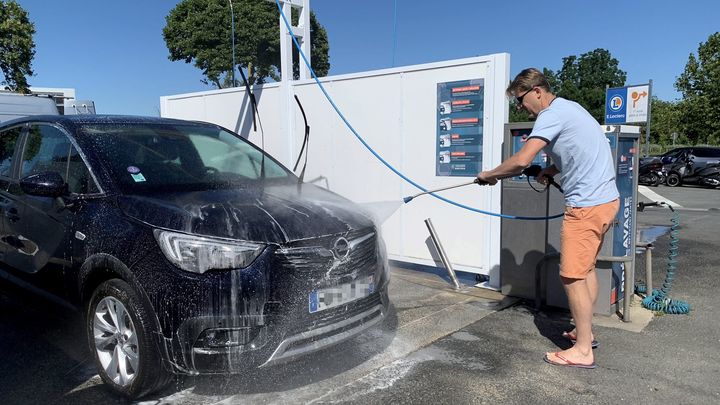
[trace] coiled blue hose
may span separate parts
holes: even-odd
[[[383,164],[394,173],[410,184],[424,192],[429,191],[406,176],[381,157],[357,132],[341,112],[317,77],[294,34],[291,26],[283,11],[279,0],[275,0],[281,17],[300,55],[316,83],[339,117],[361,143],[367,149]],[[432,193],[428,193],[434,197],[455,206],[486,215],[509,219],[528,220],[541,220],[554,219],[563,217],[564,213],[557,214],[552,216],[544,217],[516,216],[489,212],[465,205]]]
[[[668,252],[668,257],[666,277],[660,289],[653,289],[652,293],[646,296],[642,301],[643,306],[647,309],[657,312],[663,312],[667,314],[687,314],[691,309],[690,305],[685,301],[672,299],[668,297],[670,291],[675,277],[675,271],[677,267],[678,246],[679,242],[678,236],[679,230],[679,215],[672,207],[668,205],[673,213],[671,220],[672,224],[670,232],[670,246]],[[636,285],[636,291],[641,294],[647,292],[647,287],[643,284]]]

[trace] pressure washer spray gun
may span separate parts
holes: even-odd
[[[473,184],[486,185],[487,183],[480,181],[477,177],[473,181],[465,183],[455,185],[422,192],[415,195],[403,198],[404,203],[407,203],[411,201],[415,198],[427,194],[434,193],[446,190],[465,186]],[[537,177],[542,170],[542,167],[539,165],[531,165],[522,170],[522,174],[531,177]],[[548,184],[552,185],[557,188],[560,192],[564,193],[564,192],[560,185],[554,181],[553,175],[552,177],[547,175],[544,177],[548,179]],[[504,178],[515,177],[513,176],[504,177]]]

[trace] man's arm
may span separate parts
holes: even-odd
[[[504,161],[498,166],[491,170],[478,173],[477,177],[481,183],[486,183],[492,185],[496,184],[498,179],[509,177],[520,174],[532,161],[547,143],[545,140],[530,137],[519,151]]]

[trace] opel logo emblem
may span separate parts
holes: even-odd
[[[350,248],[348,240],[343,237],[339,237],[335,242],[333,246],[332,252],[336,258],[341,260],[347,258],[350,252]]]

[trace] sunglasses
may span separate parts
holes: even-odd
[[[524,97],[529,93],[534,90],[535,87],[533,87],[525,92],[524,94],[518,97],[516,97],[516,101],[518,106],[521,106],[523,102]]]

